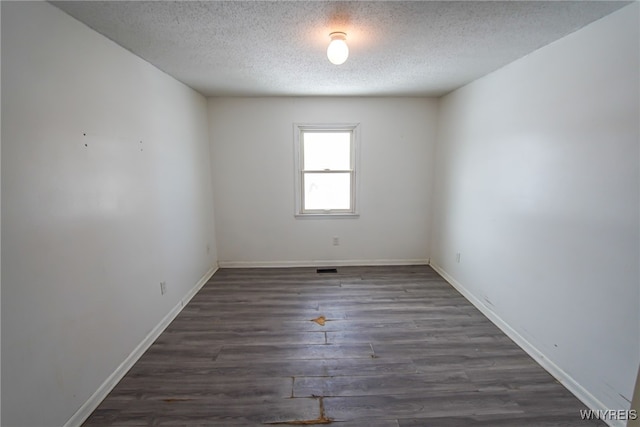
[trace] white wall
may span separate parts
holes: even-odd
[[[432,262],[489,313],[493,313],[542,354],[546,365],[565,375],[567,385],[591,403],[612,409],[628,409],[640,358],[639,233],[639,6],[636,2],[441,99],[432,250]],[[456,252],[461,254],[460,262],[456,263]]]
[[[2,422],[3,426],[51,426],[64,425],[143,340],[212,267],[216,260],[212,222],[213,214],[206,99],[47,3],[2,3]],[[168,293],[161,297],[159,282],[167,281]]]
[[[209,98],[209,109],[213,160],[216,227],[220,266],[349,264],[403,262],[424,262],[428,259],[429,223],[424,214],[431,209],[430,200],[436,113],[437,105],[435,100],[423,98]],[[308,123],[346,122],[360,123],[361,137],[359,219],[294,219],[294,155],[293,126],[295,122]],[[340,246],[332,246],[332,236],[340,237]]]

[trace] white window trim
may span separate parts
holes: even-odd
[[[294,214],[296,218],[333,218],[338,219],[343,218],[347,219],[359,217],[358,207],[359,205],[359,181],[360,135],[359,123],[294,123],[294,135],[295,195],[295,209]],[[352,143],[351,147],[352,157],[352,185],[351,200],[352,210],[347,212],[345,211],[304,212],[303,209],[302,168],[303,162],[302,158],[303,152],[301,145],[301,134],[305,131],[314,131],[348,131],[352,132]]]

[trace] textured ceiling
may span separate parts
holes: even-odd
[[[394,95],[439,96],[497,69],[598,19],[629,3],[613,1],[503,1],[499,2],[375,1],[336,2],[332,1],[180,1],[176,2],[65,1],[52,3],[97,31],[198,91],[207,96],[234,95],[245,96],[302,95]],[[350,54],[346,64],[333,66],[325,57],[331,31],[346,31]]]

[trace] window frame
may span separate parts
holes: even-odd
[[[360,123],[294,123],[295,183],[295,217],[300,218],[359,218],[358,206],[359,178],[360,128]],[[304,157],[303,136],[304,132],[347,132],[351,133],[350,148],[350,170],[304,170]],[[308,210],[304,210],[304,173],[343,173],[350,172],[350,209]]]

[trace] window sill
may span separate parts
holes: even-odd
[[[296,219],[354,219],[359,218],[360,215],[357,213],[307,213],[301,214],[299,213],[294,215]]]

